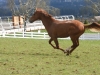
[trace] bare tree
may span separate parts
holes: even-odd
[[[8,7],[10,8],[13,13],[14,15],[15,13],[15,9],[14,8],[15,4],[14,6],[14,0],[10,0],[6,1],[8,2]]]
[[[36,1],[38,0],[8,0],[8,5],[12,12],[12,15],[25,15],[29,13],[30,11],[34,10],[34,9],[36,5]]]
[[[87,2],[87,7],[90,9],[92,9],[94,13],[98,13],[100,16],[100,0],[85,0],[86,4]]]
[[[37,8],[42,8],[48,11],[48,12],[52,12],[54,16],[55,14],[56,16],[56,12],[58,15],[60,12],[60,10],[56,8],[52,7],[52,10],[50,6],[49,7],[50,0],[8,0],[8,5],[12,12],[12,15],[15,16],[15,15],[20,16],[25,16],[23,17],[24,23],[24,32],[26,29],[26,20],[28,19],[29,15],[33,14],[33,13],[36,7]],[[59,13],[57,13],[58,11]]]
[[[35,8],[37,7],[38,8],[42,8],[48,11],[48,12],[52,12],[54,16],[55,15],[56,15],[57,12],[57,16],[60,12],[61,11],[57,8],[52,7],[49,5],[50,1],[51,0],[8,0],[8,5],[12,12],[12,15],[29,15],[34,12]],[[59,13],[58,14],[58,12],[59,12]],[[55,13],[55,14],[54,15],[54,13]]]

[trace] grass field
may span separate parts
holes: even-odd
[[[4,38],[0,38],[0,75],[100,75],[100,40],[80,40],[80,45],[70,56],[66,56],[64,53],[59,50],[55,50],[48,44],[48,40],[43,40],[25,39],[16,39]],[[61,47],[65,49],[71,45],[71,41],[69,40],[59,40],[60,46]]]

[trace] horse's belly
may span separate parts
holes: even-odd
[[[69,36],[67,36],[60,36],[57,38],[65,38]]]
[[[70,36],[66,33],[60,33],[62,34],[58,34],[57,37],[62,38],[64,38]]]

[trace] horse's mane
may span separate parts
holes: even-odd
[[[38,11],[43,14],[43,15],[48,17],[52,17],[50,14],[43,9],[39,9],[35,10]]]

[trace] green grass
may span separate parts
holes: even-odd
[[[43,40],[25,39],[16,39],[4,38],[0,38],[0,75],[100,75],[100,40],[80,40],[80,46],[71,54],[73,55],[67,56],[62,52],[60,50],[56,50],[51,47],[48,43],[48,40]],[[70,40],[59,40],[60,46],[61,47],[65,49],[71,45],[72,44]]]
[[[98,32],[93,32],[88,29],[87,30],[86,28],[85,33],[96,33]]]
[[[47,32],[46,29],[42,29],[39,31],[43,32]],[[38,32],[38,30],[33,30],[30,32]]]

